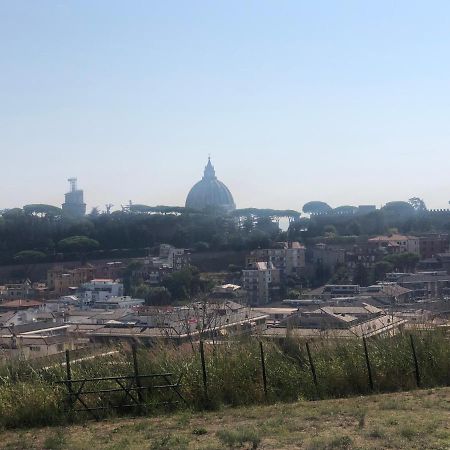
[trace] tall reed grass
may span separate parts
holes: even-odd
[[[173,346],[162,342],[154,344],[151,348],[139,347],[137,357],[140,374],[173,373],[172,381],[181,377],[181,392],[187,403],[193,409],[217,408],[223,406],[236,406],[270,402],[339,397],[370,394],[371,390],[362,339],[347,340],[323,339],[310,342],[311,354],[317,377],[317,387],[314,383],[305,342],[289,337],[280,342],[263,341],[267,381],[267,396],[264,390],[259,342],[255,336],[204,345],[208,390],[204,390],[203,375],[198,345]],[[12,362],[0,367],[0,427],[11,427],[49,425],[71,420],[81,420],[86,416],[71,414],[64,384],[54,384],[66,378],[66,370],[61,362],[48,365],[44,362]],[[409,334],[399,334],[388,338],[378,337],[367,340],[369,357],[373,376],[374,392],[387,392],[412,389],[418,387]],[[414,335],[422,387],[450,385],[450,347],[448,337],[444,331],[434,330]],[[116,354],[71,363],[72,379],[134,374],[133,361],[130,346],[124,345]],[[151,389],[146,395],[147,411],[152,412],[160,411],[159,403],[179,399],[172,390]],[[121,393],[99,394],[85,396],[86,403],[93,407],[120,401]],[[112,389],[115,381],[100,381],[86,387],[98,389]],[[101,415],[122,414],[126,409],[111,411],[104,409]],[[144,378],[141,382],[148,387],[157,381]],[[177,407],[186,407],[181,401]]]

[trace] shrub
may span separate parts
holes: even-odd
[[[61,391],[46,383],[35,380],[31,382],[7,383],[0,387],[0,425],[7,428],[14,427],[24,427],[40,425],[49,425],[61,422],[63,418],[63,397]]]

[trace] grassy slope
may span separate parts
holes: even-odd
[[[438,389],[346,399],[229,409],[208,413],[183,412],[158,418],[115,419],[99,423],[89,422],[84,425],[15,431],[0,432],[0,448],[7,449],[117,449],[218,449],[235,448],[288,449],[376,449],[391,448],[414,449],[450,449],[450,388]],[[246,441],[240,446],[240,440]]]

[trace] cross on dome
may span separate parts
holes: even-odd
[[[204,170],[204,179],[214,179],[216,178],[215,171],[214,167],[211,162],[211,158],[212,157],[208,156],[208,162]]]

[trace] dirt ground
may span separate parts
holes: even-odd
[[[101,450],[146,449],[150,450],[225,449],[305,449],[309,450],[334,449],[450,449],[450,388],[437,389],[345,399],[270,405],[235,409],[228,408],[218,411],[203,413],[187,411],[155,418],[114,419],[101,422],[88,422],[82,425],[66,426],[26,430],[2,431],[0,438],[0,449],[78,449]]]

